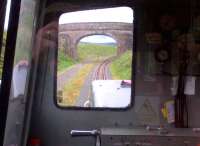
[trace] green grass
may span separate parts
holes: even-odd
[[[110,68],[113,79],[120,79],[127,80],[131,79],[131,70],[132,66],[131,68],[132,62],[132,51],[128,50],[130,51],[127,51],[118,58],[112,62],[112,65],[111,63]]]
[[[5,31],[3,34],[3,39],[1,51],[0,58],[0,81],[2,78],[2,72],[4,60],[4,54],[5,50],[6,40],[7,33]]]
[[[63,71],[69,67],[76,63],[73,59],[65,55],[63,51],[59,50],[58,53],[58,72],[62,72]]]
[[[78,52],[79,60],[82,61],[100,61],[112,56],[116,55],[116,50],[118,49],[114,46],[104,45],[99,44],[85,43],[79,43],[78,46]]]

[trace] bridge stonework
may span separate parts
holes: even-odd
[[[75,59],[77,59],[78,58],[77,47],[78,44],[81,39],[88,36],[95,35],[104,35],[108,36],[112,38],[116,41],[117,45],[117,55],[120,55],[128,49],[132,49],[133,43],[133,25],[130,23],[109,22],[90,22],[88,23],[75,23],[63,24],[59,25],[59,40],[64,40],[65,46],[64,44],[65,53],[71,57]]]

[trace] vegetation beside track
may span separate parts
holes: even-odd
[[[64,54],[63,50],[59,50],[58,53],[58,64],[57,68],[58,72],[59,73],[63,71],[69,67],[75,64],[77,62],[68,56]]]
[[[124,79],[128,80],[131,79],[131,73],[132,57],[132,51],[129,50],[127,51],[118,58],[111,63],[110,68],[113,80],[114,79],[121,79],[125,80]]]
[[[79,43],[78,46],[78,51],[79,61],[101,61],[105,60],[105,59],[110,57],[116,55],[116,46],[114,45],[99,44],[87,43]]]

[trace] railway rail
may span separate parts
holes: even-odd
[[[112,62],[113,58],[109,58],[103,61],[103,62],[98,65],[93,75],[93,80],[105,80],[109,79],[108,72],[108,67],[111,62]]]

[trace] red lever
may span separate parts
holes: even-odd
[[[31,138],[30,142],[30,146],[40,146],[41,142],[40,139],[36,138]]]

